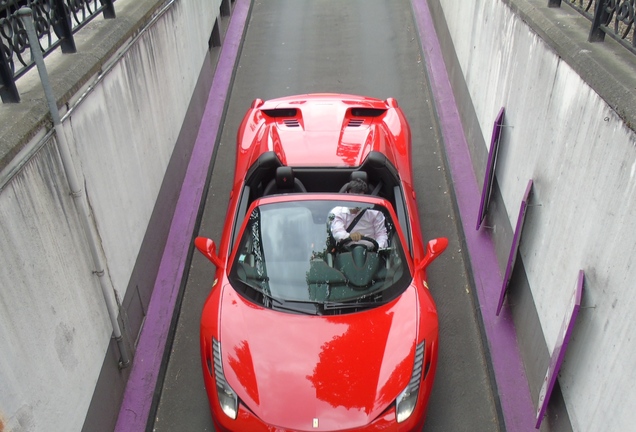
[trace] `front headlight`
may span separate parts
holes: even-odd
[[[221,355],[221,349],[219,341],[213,338],[212,341],[213,348],[214,370],[218,399],[223,412],[232,419],[236,419],[238,410],[238,398],[236,393],[232,389],[227,382],[224,376]]]
[[[417,345],[415,353],[415,360],[412,375],[410,381],[402,393],[396,398],[396,417],[398,424],[408,419],[413,412],[416,406],[420,385],[422,373],[422,368],[424,359],[425,341],[423,341]]]

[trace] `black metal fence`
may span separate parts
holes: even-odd
[[[87,23],[102,13],[105,18],[115,18],[114,0],[0,0],[0,96],[3,102],[19,102],[20,98],[14,82],[34,66],[26,33],[22,22],[14,13],[22,7],[32,8],[35,28],[44,57],[59,47],[63,53],[76,52],[73,34],[78,31]],[[560,7],[562,3],[568,4],[592,22],[588,40],[592,42],[602,42],[607,34],[619,42],[633,54],[636,54],[636,27],[634,23],[636,0],[548,0],[548,7]]]
[[[588,39],[591,42],[600,42],[604,41],[605,35],[609,35],[620,43],[634,54],[636,54],[636,29],[634,25],[634,21],[636,0],[548,0],[548,6],[553,7],[560,7],[562,2],[568,4],[591,21],[592,23]]]
[[[15,84],[18,79],[35,65],[31,55],[29,43],[23,23],[16,15],[16,11],[24,6],[32,10],[34,25],[43,55],[46,56],[59,47],[63,53],[75,53],[76,49],[73,35],[93,19],[102,14],[105,19],[115,18],[114,0],[0,0],[0,96],[3,102],[20,102],[20,97]]]

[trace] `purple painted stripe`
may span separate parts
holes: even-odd
[[[535,414],[527,381],[517,343],[516,333],[509,309],[504,309],[498,318],[495,313],[502,282],[493,241],[487,231],[482,232],[474,230],[474,218],[478,211],[480,195],[457,108],[430,12],[426,0],[412,0],[413,7],[435,101],[453,181],[472,268],[477,296],[480,306],[506,428],[510,432],[535,430]]]
[[[147,314],[140,338],[115,430],[117,432],[145,431],[159,372],[162,361],[168,333],[184,271],[185,264],[202,197],[203,190],[221,121],[232,76],[243,35],[250,4],[250,0],[237,0],[232,15],[226,34],[201,124],[178,200]]]

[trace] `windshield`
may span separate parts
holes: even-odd
[[[253,210],[241,239],[229,275],[232,285],[249,300],[275,309],[316,314],[349,312],[382,304],[396,297],[410,284],[411,277],[394,223],[385,207],[357,202],[326,200],[308,200],[261,205]],[[350,233],[361,231],[365,236],[357,242],[351,241],[355,234],[333,234],[331,230],[346,229],[350,226]],[[371,224],[381,231],[374,242]],[[352,224],[359,212],[363,214]]]

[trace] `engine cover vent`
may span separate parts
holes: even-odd
[[[284,119],[283,122],[287,127],[299,127],[300,125],[299,121],[296,119]]]

